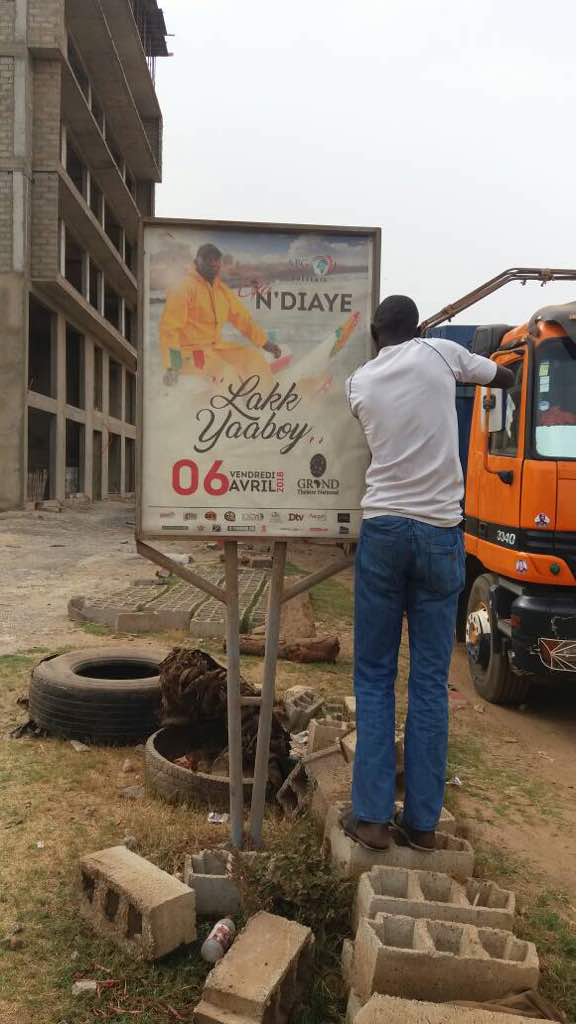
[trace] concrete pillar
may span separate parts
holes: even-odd
[[[125,430],[124,425],[126,418],[126,368],[123,366],[121,376],[121,417],[123,424],[120,434],[121,438],[120,447],[121,462],[120,473],[120,494],[123,495],[126,493],[125,482],[126,464],[125,437]],[[122,300],[122,322],[124,319],[124,300]]]
[[[92,337],[85,337],[85,429],[84,474],[84,491],[92,500],[93,496],[93,464],[94,460],[93,441],[94,419],[93,413],[94,407],[93,403],[94,397],[94,343]]]
[[[68,142],[67,131],[66,125],[63,124],[61,128],[61,162],[63,167],[65,168],[67,164],[67,146]]]
[[[65,498],[66,443],[66,320],[61,314],[57,314],[56,333],[56,397],[57,403],[55,449],[55,497],[61,501]]]
[[[110,358],[107,351],[103,349],[102,364],[102,412],[103,416],[102,439],[103,456],[102,471],[102,496],[105,500],[108,496],[108,486],[109,452],[110,438],[107,423],[107,418],[109,415],[109,368]]]
[[[66,263],[66,227],[64,221],[61,221],[59,233],[60,237],[59,256],[59,268],[61,276],[65,277]]]

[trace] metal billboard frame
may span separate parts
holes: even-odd
[[[235,848],[242,848],[244,841],[243,772],[242,759],[240,675],[240,636],[238,580],[238,545],[243,539],[274,544],[267,611],[263,676],[249,826],[250,844],[257,848],[261,846],[266,793],[282,604],[352,565],[354,556],[346,554],[289,586],[285,585],[285,567],[289,539],[273,535],[240,537],[230,540],[223,538],[225,561],[225,589],[219,588],[149,544],[148,540],[162,539],[162,534],[142,534],[143,384],[144,311],[143,304],[145,267],[144,240],[146,227],[185,227],[254,232],[268,231],[332,235],[367,235],[373,242],[372,310],[379,304],[381,228],[349,227],[258,222],[226,221],[151,217],[142,219],[139,229],[137,347],[137,427],[136,522],[135,537],[137,553],[225,604],[226,610],[227,670],[227,699],[231,843]],[[186,536],[187,543],[206,542],[206,537]],[[342,538],[326,537],[326,541],[342,542]]]

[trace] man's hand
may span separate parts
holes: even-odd
[[[499,365],[495,376],[490,386],[501,389],[507,389],[513,386],[515,379],[514,373],[506,366]]]
[[[264,351],[265,351],[273,355],[276,360],[281,357],[282,351],[281,347],[277,344],[271,340],[267,340],[267,341],[263,347]]]

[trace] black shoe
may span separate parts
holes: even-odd
[[[413,829],[404,822],[402,811],[398,811],[394,818],[393,827],[397,832],[406,842],[410,847],[421,852],[430,853],[434,851],[436,847],[435,831],[425,831]]]

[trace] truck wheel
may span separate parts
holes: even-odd
[[[466,622],[466,643],[470,672],[476,691],[488,702],[497,704],[510,705],[522,703],[526,698],[530,683],[526,680],[512,674],[506,654],[498,650],[492,628],[491,601],[490,589],[496,579],[488,574],[482,574],[475,579],[469,595]]]

